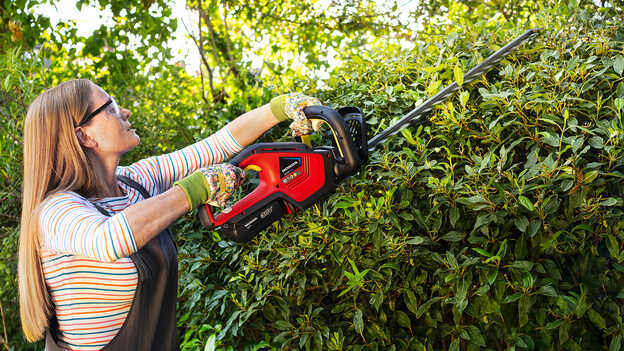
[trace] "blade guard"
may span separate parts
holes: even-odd
[[[233,241],[242,243],[250,240],[267,227],[287,214],[310,207],[333,192],[341,180],[356,173],[361,165],[361,153],[362,145],[355,146],[346,126],[344,117],[338,112],[326,106],[310,106],[303,109],[307,119],[321,119],[329,124],[340,156],[336,155],[335,148],[322,147],[313,149],[302,143],[261,143],[249,146],[229,162],[234,165],[242,168],[253,167],[258,170],[259,184],[253,191],[231,206],[228,212],[224,211],[214,216],[209,205],[199,206],[199,219],[206,228],[218,227],[223,235]],[[280,162],[285,159],[298,160],[293,169],[283,168]],[[360,110],[347,110],[353,115]]]

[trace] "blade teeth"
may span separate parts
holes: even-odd
[[[456,82],[453,83],[439,92],[438,94],[448,88],[447,92],[437,97],[435,96],[431,99],[436,98],[436,102],[430,102],[431,98],[411,112],[407,114],[393,125],[372,138],[369,142],[368,152],[372,152],[375,148],[375,146],[389,136],[397,134],[402,129],[412,123],[416,122],[425,113],[431,111],[432,107],[442,102],[450,95],[460,89]],[[518,47],[527,39],[535,36],[540,29],[530,29],[505,46],[505,51],[501,52],[502,48],[481,63],[482,67],[477,66],[464,75],[464,84],[468,84],[485,72]],[[429,103],[429,105],[420,112],[419,109]],[[398,123],[403,123],[397,128]]]

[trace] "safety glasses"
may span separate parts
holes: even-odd
[[[120,110],[114,98],[110,97],[105,103],[95,110],[93,112],[85,114],[78,126],[82,126],[89,122],[91,119],[104,110],[108,108],[109,113],[115,116],[120,116]]]

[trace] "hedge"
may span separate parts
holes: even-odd
[[[621,349],[623,331],[621,303],[624,298],[624,203],[624,120],[624,51],[622,47],[624,24],[589,13],[576,12],[567,18],[543,17],[534,20],[545,28],[540,36],[503,60],[479,81],[464,87],[449,101],[436,107],[424,124],[406,129],[372,154],[369,164],[357,175],[346,181],[330,199],[300,214],[278,222],[247,245],[237,245],[222,240],[219,234],[188,224],[181,252],[181,326],[185,348],[315,350],[544,350]],[[354,105],[364,108],[372,134],[390,124],[391,120],[453,81],[456,68],[464,72],[527,28],[511,29],[497,22],[479,21],[425,28],[420,43],[410,50],[391,44],[351,58],[350,62],[333,73],[328,87],[318,94],[335,106]]]

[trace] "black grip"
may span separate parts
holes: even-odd
[[[302,109],[307,119],[319,119],[328,123],[332,130],[342,156],[342,160],[336,160],[334,171],[336,175],[341,178],[355,174],[358,170],[361,162],[358,153],[358,149],[356,148],[348,131],[344,119],[339,113],[328,106],[309,106]]]

